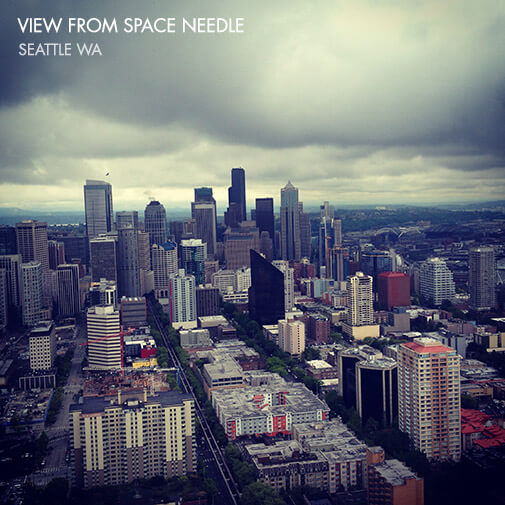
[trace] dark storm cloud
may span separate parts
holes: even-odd
[[[4,77],[0,81],[0,170],[4,185],[80,184],[86,176],[98,177],[112,168],[121,175],[114,183],[133,201],[128,188],[149,187],[155,177],[157,184],[179,189],[176,198],[190,198],[189,185],[206,184],[227,187],[230,167],[241,163],[248,171],[248,188],[259,195],[291,178],[315,200],[324,197],[324,190],[368,193],[367,185],[394,198],[391,183],[401,199],[413,185],[423,189],[423,198],[429,199],[437,190],[419,180],[423,172],[443,186],[462,170],[473,183],[479,172],[491,182],[482,192],[490,194],[505,186],[505,29],[505,8],[498,2],[352,2],[209,2],[163,1],[154,3],[45,0],[32,2],[7,2],[0,32],[0,55]],[[162,17],[202,16],[245,17],[245,35],[67,35],[26,36],[19,33],[16,16],[64,17],[117,17],[119,24],[124,16]],[[100,42],[104,56],[88,58],[22,58],[16,55],[16,45],[21,41],[69,41],[77,39]]]

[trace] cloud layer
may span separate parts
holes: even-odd
[[[291,178],[306,203],[392,203],[458,201],[501,198],[505,192],[505,8],[501,2],[334,2],[214,2],[162,1],[150,5],[126,0],[120,4],[91,1],[83,3],[55,0],[43,2],[8,3],[6,16],[1,20],[0,56],[6,76],[0,82],[0,204],[29,208],[76,209],[82,205],[82,184],[85,178],[101,178],[110,171],[117,208],[142,207],[152,194],[173,208],[191,201],[193,186],[212,185],[218,200],[224,205],[231,166],[246,167],[248,198],[271,195],[278,199],[279,189]],[[244,17],[246,33],[238,35],[68,35],[30,36],[20,34],[15,17],[38,16],[185,17],[200,16]],[[99,41],[104,57],[22,58],[15,54],[19,41]]]

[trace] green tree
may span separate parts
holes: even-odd
[[[273,488],[259,481],[249,484],[243,491],[241,498],[241,505],[285,505],[284,501]]]

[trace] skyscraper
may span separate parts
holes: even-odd
[[[49,264],[49,268],[56,271],[57,266],[65,263],[65,251],[64,244],[65,243],[53,240],[48,241]]]
[[[436,461],[450,460],[459,461],[461,453],[460,377],[459,357],[454,349],[444,346],[438,340],[422,337],[400,345],[398,359],[399,421],[400,430],[408,434],[414,448],[424,453],[428,459]]]
[[[327,278],[332,278],[336,280],[345,280],[343,279],[338,279],[329,273],[333,270],[330,259],[331,253],[334,247],[340,247],[342,244],[342,239],[341,220],[327,215],[323,215],[320,220],[318,243],[318,260],[319,274],[321,277],[324,270]],[[321,269],[326,266],[325,270]],[[335,276],[337,272],[333,272]]]
[[[159,201],[151,201],[146,207],[144,217],[144,225],[145,231],[149,233],[150,243],[150,247],[154,244],[163,244],[167,242],[167,229],[166,212],[164,207]]]
[[[250,256],[249,252],[251,249],[259,252],[260,246],[259,229],[253,226],[246,226],[246,222],[242,222],[240,226],[232,228],[227,228],[223,236],[224,242],[224,252],[226,265],[227,269],[234,270],[244,267],[250,266]]]
[[[4,330],[7,325],[8,321],[8,302],[7,279],[6,271],[4,268],[0,268],[0,332]]]
[[[299,202],[299,215],[300,237],[300,252],[301,258],[306,258],[310,259],[312,255],[311,229],[311,225],[309,215],[303,212],[303,203]]]
[[[496,272],[495,253],[493,247],[479,247],[469,250],[469,273],[470,303],[471,307],[477,310],[489,310],[495,307],[496,301]]]
[[[286,186],[281,189],[281,206],[280,210],[281,222],[281,255],[282,259],[299,261],[301,257],[300,222],[300,210],[298,198],[298,190],[289,181]]]
[[[17,252],[16,231],[14,227],[6,225],[0,225],[0,255],[7,255],[16,254]]]
[[[182,268],[177,274],[172,274],[169,279],[169,305],[170,319],[174,327],[196,327],[197,314],[196,311],[196,290],[195,279],[193,275],[186,275]]]
[[[273,198],[257,198],[256,201],[255,215],[256,225],[261,233],[267,232],[272,241],[273,253],[273,258],[276,258],[275,241],[275,224],[273,204]]]
[[[357,339],[362,339],[368,337],[378,337],[380,330],[379,325],[375,324],[373,302],[373,289],[372,291],[373,282],[372,277],[358,271],[355,276],[348,276],[347,281],[348,308],[347,321],[342,324],[342,328],[343,332]]]
[[[122,350],[123,342],[121,334],[120,319],[120,313],[118,309],[111,305],[97,305],[88,309],[87,316],[87,342],[89,367],[96,369],[118,369],[122,367]]]
[[[58,315],[63,317],[76,315],[81,309],[79,285],[79,266],[75,264],[63,264],[57,266],[58,298],[57,307],[58,305]]]
[[[113,225],[113,212],[112,189],[111,185],[105,181],[93,180],[86,180],[84,187],[85,217],[86,221],[86,231],[88,240],[102,234],[112,231]]]
[[[118,241],[116,236],[108,235],[103,235],[89,240],[91,274],[93,282],[99,282],[102,278],[111,281],[117,281],[117,248]]]
[[[243,168],[232,168],[231,175],[231,181],[232,183],[228,190],[229,210],[233,208],[233,204],[236,204],[238,211],[236,214],[238,220],[237,224],[247,219],[246,204],[245,181],[245,172]],[[234,224],[228,224],[231,226]]]
[[[200,239],[190,239],[188,240],[182,240],[180,245],[181,251],[181,265],[187,274],[195,277],[196,285],[205,284],[205,270],[204,265],[207,255],[207,244]]]
[[[292,310],[294,306],[294,268],[289,267],[289,262],[284,260],[276,260],[272,262],[273,267],[274,266],[282,272],[284,277],[284,302],[285,310],[288,311]]]
[[[216,229],[216,204],[212,194],[212,188],[195,188],[195,201],[191,203],[192,217],[196,222],[195,238],[200,239],[207,244],[207,253],[209,257],[213,257],[216,253],[217,234]]]
[[[116,229],[120,230],[122,228],[131,226],[138,229],[138,211],[116,211]]]
[[[153,244],[151,251],[152,266],[154,274],[154,284],[155,292],[162,290],[168,290],[169,284],[169,275],[177,273],[178,269],[177,250],[177,244],[173,242],[167,242],[163,244]]]
[[[8,313],[15,316],[16,318],[19,317],[22,304],[22,279],[21,268],[22,260],[20,254],[14,254],[12,255],[0,255],[0,268],[5,269],[6,278],[7,300]]]
[[[435,305],[441,305],[444,300],[449,300],[455,295],[455,286],[452,273],[447,266],[444,260],[437,258],[429,258],[421,264],[420,273],[420,294]]]
[[[21,286],[22,298],[22,316],[23,326],[33,326],[43,319],[42,308],[43,304],[42,281],[42,268],[40,262],[33,261],[21,264],[21,272],[22,282]]]
[[[118,286],[119,296],[137,297],[141,295],[141,286],[139,256],[137,232],[133,227],[118,230]]]
[[[248,291],[249,297],[249,311],[251,318],[255,320],[259,325],[277,324],[278,320],[284,319],[285,315],[285,283],[284,274],[255,251],[251,249],[250,253],[251,269],[251,286]]]
[[[23,263],[27,263],[33,261],[39,262],[44,271],[49,270],[48,236],[47,235],[47,223],[31,220],[26,220],[16,224],[16,229],[17,249],[19,254],[21,254]]]

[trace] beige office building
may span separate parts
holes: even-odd
[[[97,305],[88,309],[87,316],[88,359],[90,368],[99,369],[117,369],[122,367],[122,342],[119,310],[112,305]]]

